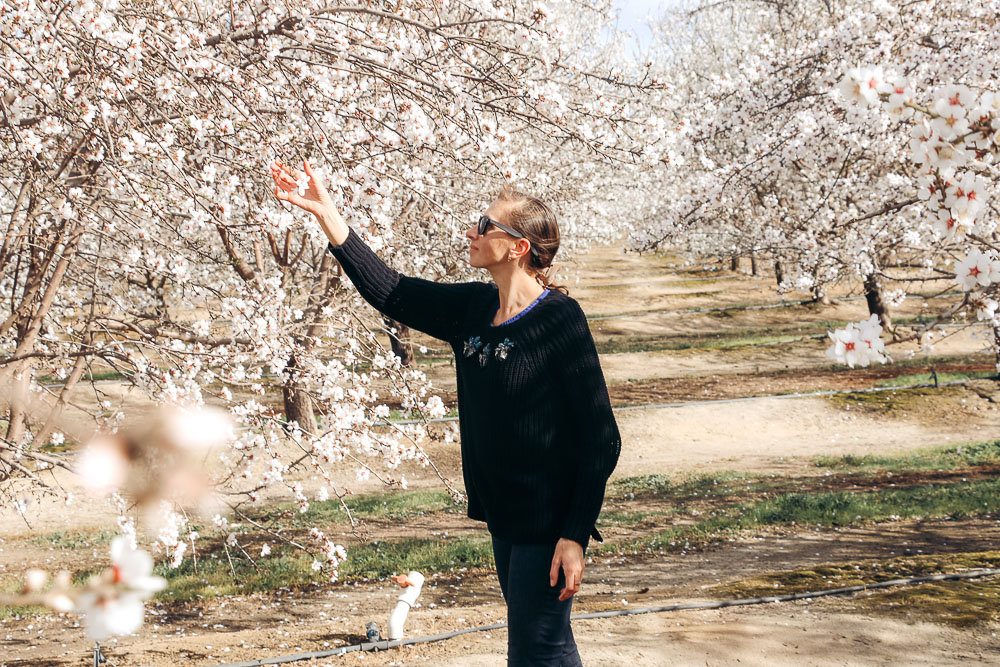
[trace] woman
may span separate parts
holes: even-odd
[[[544,203],[506,188],[467,233],[470,264],[489,270],[494,283],[442,284],[401,275],[384,264],[343,220],[307,162],[304,175],[276,161],[272,166],[276,197],[314,214],[330,241],[330,249],[363,297],[378,310],[401,323],[449,343],[455,352],[463,470],[470,518],[485,521],[491,534],[499,581],[509,610],[508,665],[581,665],[569,621],[573,595],[579,591],[589,537],[601,539],[595,527],[607,482],[620,454],[620,438],[593,340],[584,315],[576,301],[546,282],[545,274],[560,244],[555,217]],[[308,176],[308,189],[299,196],[296,182]]]

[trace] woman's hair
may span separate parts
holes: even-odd
[[[560,233],[554,212],[547,204],[536,198],[519,191],[507,183],[499,193],[498,200],[508,203],[506,211],[508,225],[525,235],[536,252],[529,255],[529,267],[533,270],[536,280],[545,287],[568,294],[568,288],[550,282],[553,259],[560,246]]]

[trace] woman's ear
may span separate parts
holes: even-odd
[[[513,250],[517,255],[519,257],[525,255],[529,253],[531,248],[530,242],[526,239],[520,238],[516,240]]]

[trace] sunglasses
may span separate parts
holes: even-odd
[[[527,238],[524,234],[508,226],[501,224],[485,215],[481,215],[478,220],[477,232],[480,236],[486,233],[490,225],[492,225],[516,238]],[[530,248],[531,253],[537,257],[538,256],[537,249],[532,245]]]

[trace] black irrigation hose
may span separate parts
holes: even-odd
[[[848,594],[902,585],[909,585],[937,581],[969,579],[1000,575],[1000,569],[983,569],[968,572],[911,577],[874,583],[787,595],[697,603],[687,603],[645,608],[625,609],[572,615],[572,620],[582,620],[686,610],[705,610],[770,603],[776,603]],[[507,623],[497,623],[433,635],[400,640],[369,642],[341,647],[335,649],[218,665],[214,667],[257,667],[319,658],[338,657],[350,652],[363,651],[367,652],[384,650],[401,646],[444,640],[465,634],[495,630],[505,628]]]

